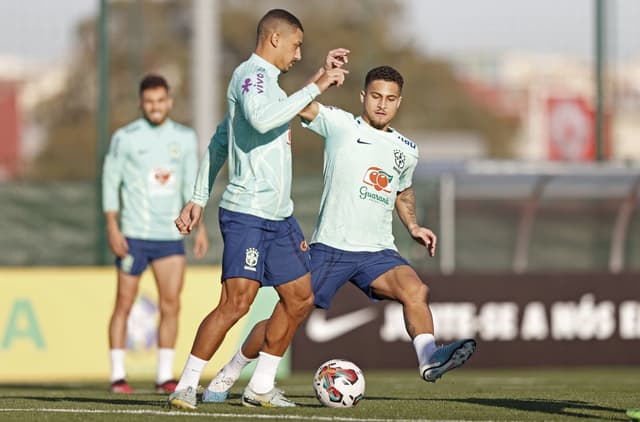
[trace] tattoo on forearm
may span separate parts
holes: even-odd
[[[409,188],[399,194],[399,199],[403,206],[403,211],[405,222],[405,224],[413,223],[417,222],[416,214],[415,195],[413,189]]]

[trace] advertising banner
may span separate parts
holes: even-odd
[[[551,97],[547,99],[546,107],[548,123],[548,156],[549,160],[570,161],[595,161],[596,154],[595,113],[590,103],[582,97],[557,98]],[[604,116],[604,139],[603,152],[606,159],[610,156],[610,128],[609,123],[611,114],[607,112]]]
[[[0,269],[0,382],[56,381],[67,380],[109,380],[108,337],[108,324],[115,298],[116,286],[116,273],[113,267],[89,268],[70,267],[66,268]],[[151,379],[155,377],[156,363],[157,323],[159,315],[156,288],[151,272],[146,270],[141,281],[138,298],[129,317],[126,362],[129,379]],[[221,288],[219,267],[192,267],[187,269],[186,279],[181,298],[181,308],[174,374],[178,377],[189,353],[198,327],[202,319],[218,304]],[[270,316],[278,296],[273,289],[262,289],[249,314],[228,333],[220,349],[209,363],[202,379],[210,378],[226,363],[237,350],[253,323]],[[281,376],[289,372],[288,356],[280,366]]]
[[[500,275],[467,275],[424,277],[428,281],[437,342],[443,343],[462,338],[476,338],[479,347],[467,365],[476,367],[569,366],[608,365],[640,365],[640,275],[578,274],[540,274],[522,275],[504,274]],[[298,331],[293,344],[292,369],[316,369],[319,364],[331,358],[344,358],[352,360],[365,368],[418,368],[414,349],[405,329],[402,306],[396,302],[382,301],[373,304],[355,287],[347,285],[339,291],[329,310],[316,310]]]

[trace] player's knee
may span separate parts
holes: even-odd
[[[241,296],[229,298],[224,305],[226,314],[231,316],[233,320],[238,320],[248,313],[252,302],[249,297]]]
[[[170,299],[165,299],[161,300],[159,305],[161,315],[177,315],[180,310],[180,302],[178,298],[172,298]]]
[[[300,304],[299,313],[299,318],[302,319],[306,318],[311,312],[314,308],[314,296],[315,295],[311,294],[310,295],[303,299]]]
[[[422,302],[427,302],[429,298],[430,289],[427,285],[421,282],[417,288],[417,296],[420,300]]]
[[[114,312],[113,310],[114,315],[124,316],[128,316],[133,306],[134,299],[127,297],[123,295],[119,295],[116,300],[114,307]]]
[[[428,302],[429,296],[429,287],[425,284],[419,281],[411,285],[411,288],[405,290],[404,293],[403,298],[401,298],[401,302],[408,304],[412,303],[417,304],[423,304]]]

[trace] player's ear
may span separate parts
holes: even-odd
[[[364,101],[366,94],[365,90],[361,90],[360,95],[360,99],[361,103],[364,103]]]
[[[171,110],[173,106],[173,99],[172,97],[168,97],[167,102],[169,110]]]
[[[398,96],[397,104],[397,108],[399,108],[402,101],[402,96],[400,96],[399,98]]]
[[[270,44],[275,48],[277,48],[279,44],[281,34],[278,32],[272,32],[269,37]]]

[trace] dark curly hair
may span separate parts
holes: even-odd
[[[168,93],[169,91],[169,86],[165,78],[159,75],[153,74],[149,74],[144,77],[140,83],[139,88],[139,95],[142,96],[142,94],[145,90],[150,89],[161,87],[165,88]]]
[[[366,89],[371,82],[377,80],[382,80],[392,82],[396,82],[402,92],[402,90],[404,81],[402,76],[397,70],[392,67],[384,65],[386,66],[381,66],[371,69],[367,74],[365,79],[364,88]]]

